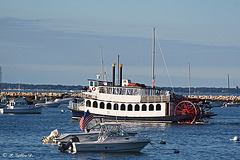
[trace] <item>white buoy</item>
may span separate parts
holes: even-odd
[[[64,113],[65,111],[63,109],[59,112]]]
[[[236,135],[233,139],[229,139],[232,141],[239,141],[238,135],[237,137]]]

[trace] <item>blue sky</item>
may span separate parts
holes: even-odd
[[[195,87],[227,87],[227,74],[230,74],[231,87],[240,84],[239,60],[240,56],[240,1],[236,0],[166,0],[134,0],[130,1],[122,0],[83,1],[77,0],[66,1],[62,0],[41,1],[23,0],[0,0],[0,63],[3,73],[3,82],[15,83],[46,84],[52,84],[87,85],[87,78],[96,78],[95,74],[100,74],[100,47],[103,47],[104,61],[108,69],[108,74],[111,75],[111,63],[117,61],[117,55],[120,54],[120,60],[124,65],[124,78],[128,78],[134,81],[151,85],[152,29],[155,25],[170,75],[174,86],[188,87],[188,63],[191,63],[191,84]],[[156,86],[170,86],[158,47],[157,46],[156,65]]]

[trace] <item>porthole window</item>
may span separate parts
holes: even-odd
[[[114,110],[118,110],[118,104],[114,104]]]
[[[121,109],[123,111],[125,111],[126,107],[125,104],[121,104],[120,110]]]
[[[91,107],[91,101],[89,100],[86,101],[86,106],[89,107]]]
[[[100,109],[104,109],[104,105],[105,106],[103,101],[102,103],[101,101],[100,105]]]
[[[135,111],[140,111],[140,107],[137,103],[135,106]]]
[[[162,105],[158,104],[156,106],[156,111],[160,111],[161,110],[161,106]]]
[[[149,111],[154,111],[154,106],[155,105],[151,104],[149,106]]]
[[[128,111],[132,111],[133,109],[132,105],[130,103],[128,106]]]
[[[147,108],[146,104],[143,104],[142,107],[142,111],[146,111],[147,109]]]
[[[98,106],[96,105],[98,105],[96,101],[94,101],[93,104],[93,108],[97,108]]]
[[[111,107],[111,103],[107,103],[107,109],[111,110],[112,108]]]

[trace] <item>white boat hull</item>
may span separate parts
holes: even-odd
[[[111,142],[104,142],[100,143],[92,142],[85,143],[77,142],[73,142],[73,151],[76,152],[139,152],[150,142],[147,140],[143,140],[139,141],[140,140],[133,142],[134,141],[128,142],[129,141],[121,142],[115,142],[117,143]]]
[[[95,132],[93,133],[69,133],[63,134],[58,137],[53,139],[53,142],[56,143],[60,142],[65,143],[67,143],[71,138],[76,137],[82,142],[87,141],[97,141],[99,133],[100,132]]]
[[[10,109],[4,108],[6,109],[0,109],[0,113],[5,114],[5,113],[8,114],[10,113],[15,114],[41,114],[42,108],[43,107],[35,107],[33,108],[18,108]]]
[[[49,107],[56,107],[56,108],[61,104],[58,102],[49,102],[45,103],[37,103],[36,106]]]
[[[240,103],[228,103],[224,105],[226,106],[224,107],[240,107]]]

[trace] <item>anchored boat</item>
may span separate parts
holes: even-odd
[[[59,101],[55,101],[44,99],[42,100],[39,101],[39,102],[35,104],[36,106],[49,107],[54,107],[52,108],[56,107],[57,108],[61,103]]]
[[[28,105],[28,104],[24,98],[13,99],[13,97],[9,102],[9,103],[4,109],[0,109],[0,113],[4,113],[21,114],[40,114],[42,110],[42,107],[40,106]]]
[[[204,119],[216,115],[208,111],[207,105],[199,101],[187,100],[178,100],[172,95],[167,91],[165,92],[159,88],[155,88],[138,86],[128,86],[129,80],[123,79],[123,86],[113,86],[111,82],[89,79],[89,91],[81,92],[84,99],[83,101],[77,103],[69,102],[69,108],[72,112],[72,119],[79,119],[83,116],[85,111],[89,110],[89,112],[95,116],[103,116],[106,120],[110,119],[111,120],[138,121],[178,122],[188,122],[190,123],[200,121]]]
[[[57,129],[53,130],[49,136],[45,137],[42,138],[43,143],[50,143],[51,139],[53,144],[56,144],[60,142],[63,143],[67,143],[73,138],[77,138],[81,140],[81,142],[88,141],[97,141],[100,131],[101,125],[99,125],[105,123],[104,118],[102,117],[95,117],[89,122],[84,130],[86,132],[71,133],[67,133],[59,134],[58,130]],[[124,131],[130,136],[134,136],[137,134],[136,132]]]
[[[72,141],[66,144],[61,143],[57,144],[59,145],[59,150],[63,152],[67,150],[71,152],[123,152],[138,152],[144,148],[150,141],[149,140],[141,139],[135,136],[130,136],[123,130],[122,130],[121,125],[122,124],[118,123],[113,122],[115,123],[101,123],[100,126],[100,132],[97,140],[95,141],[81,141],[81,139],[76,138],[76,137],[72,139]]]

